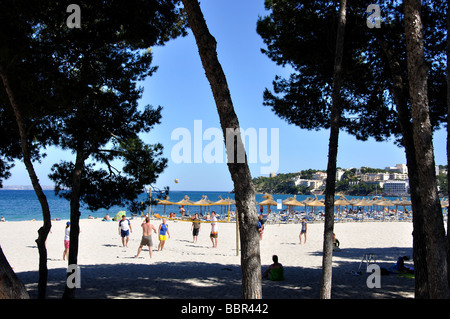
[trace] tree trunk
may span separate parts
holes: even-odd
[[[346,0],[341,0],[340,3],[338,24],[337,31],[336,48],[334,65],[333,86],[332,98],[331,121],[328,157],[327,174],[327,179],[325,193],[325,212],[324,233],[321,286],[320,299],[331,299],[332,273],[333,238],[334,228],[334,202],[336,178],[336,171],[340,120],[341,116],[340,96],[340,92],[342,80],[342,64],[346,17]]]
[[[447,272],[447,248],[442,214],[437,189],[433,146],[432,141],[432,131],[429,114],[427,91],[427,70],[425,62],[422,33],[422,25],[420,15],[420,0],[406,0],[404,5],[405,13],[405,32],[407,48],[407,59],[409,83],[409,88],[413,121],[413,132],[420,192],[424,222],[425,242],[427,250],[426,259],[428,270],[429,298],[449,298],[449,290]]]
[[[32,163],[28,145],[28,134],[27,134],[19,106],[16,102],[13,91],[9,84],[8,78],[6,72],[2,66],[0,66],[0,77],[1,77],[16,118],[16,120],[19,130],[23,159],[25,165],[34,189],[40,203],[43,215],[43,226],[38,231],[38,237],[36,241],[39,253],[39,271],[38,294],[38,298],[42,299],[46,297],[46,291],[48,275],[47,260],[47,251],[45,245],[46,240],[51,228],[51,218],[49,206],[45,195],[40,184]]]
[[[425,299],[429,298],[427,273],[425,237],[423,228],[424,220],[418,184],[417,164],[415,156],[415,150],[413,136],[413,129],[411,121],[411,114],[408,105],[408,89],[402,76],[401,65],[388,45],[381,37],[377,37],[377,41],[380,45],[386,57],[389,67],[393,84],[390,90],[397,108],[399,124],[402,132],[402,143],[405,149],[406,161],[408,168],[408,175],[410,184],[410,188],[413,216],[413,254],[415,274],[415,298]]]
[[[0,299],[29,299],[29,295],[24,286],[12,269],[3,253],[1,246],[0,247]]]
[[[238,117],[235,113],[225,75],[217,57],[215,38],[210,34],[197,0],[182,0],[187,13],[189,25],[195,37],[203,66],[212,90],[219,116],[221,125],[227,146],[228,168],[234,184],[235,196],[239,223],[241,247],[242,293],[242,297],[246,299],[258,299],[262,297],[261,278],[261,270],[259,236],[257,230],[258,217],[256,208],[255,193],[250,172],[245,154],[237,154],[244,150],[239,129]],[[230,143],[230,137],[235,138],[231,133],[236,133],[235,143]]]
[[[81,147],[77,151],[75,165],[73,174],[73,178],[71,194],[70,207],[70,244],[68,261],[68,265],[77,265],[78,248],[80,228],[79,225],[80,214],[79,207],[80,209],[81,185],[81,179],[84,167],[84,162],[86,158],[83,151]],[[75,287],[69,287],[66,280],[66,285],[65,290],[63,294],[63,299],[71,299],[75,298]],[[70,276],[69,272],[67,275]]]
[[[448,110],[447,117],[447,157],[448,167],[450,167],[449,162],[450,164],[450,61],[449,63],[450,55],[450,37],[448,36],[450,32],[450,4],[447,2],[447,44],[446,48],[447,58],[447,106]],[[450,220],[447,208],[447,250],[448,248],[447,257],[447,263],[448,283],[450,288]],[[450,185],[450,174],[447,173],[447,185]],[[448,198],[450,199],[450,187],[449,190]]]

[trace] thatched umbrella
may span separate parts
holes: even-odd
[[[271,195],[267,194],[266,194],[262,196],[264,197],[262,198],[266,198],[265,200],[257,204],[264,206],[265,205],[269,206],[268,207],[268,213],[270,209],[270,206],[277,206],[277,202],[273,200],[273,197]]]
[[[344,196],[340,196],[337,200],[334,201],[334,206],[338,206],[339,208],[339,212],[341,211],[341,207],[344,206],[351,205],[350,201],[346,198]]]
[[[158,201],[157,205],[164,205],[164,216],[166,213],[166,206],[169,205],[174,205],[175,203],[168,201],[169,197],[167,195],[166,198],[163,200],[159,199],[155,199]]]
[[[394,202],[383,197],[382,197],[378,200],[374,201],[374,204],[377,206],[382,206],[383,208],[383,220],[385,216],[385,207],[387,207],[394,206],[395,204]]]
[[[287,206],[288,206],[288,208],[292,206],[304,206],[304,203],[299,201],[296,199],[296,195],[295,194],[293,198],[289,198],[283,201],[282,203]]]
[[[200,206],[200,213],[202,213],[202,212],[201,208],[203,207],[210,206],[214,203],[212,201],[208,200],[206,195],[202,195],[202,199],[198,201],[194,202],[195,207],[196,206]]]
[[[181,201],[174,203],[176,205],[191,206],[195,205],[193,201],[192,202],[186,194],[183,199]]]
[[[305,201],[306,206],[317,207],[325,207],[325,206],[324,202],[318,199],[317,196],[318,195],[313,195],[315,196],[314,199],[310,200],[306,202]]]

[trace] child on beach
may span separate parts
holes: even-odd
[[[170,237],[170,233],[168,227],[168,226],[166,223],[166,219],[162,219],[162,223],[159,227],[158,232],[159,236],[159,240],[158,251],[161,250],[162,252],[166,239],[167,241],[167,234],[169,239]]]
[[[301,238],[303,234],[304,236],[304,241],[305,245],[306,243],[307,224],[306,219],[307,218],[303,217],[301,223],[301,231],[299,236],[300,242],[300,244],[302,244],[302,240]]]

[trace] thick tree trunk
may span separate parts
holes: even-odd
[[[331,299],[332,274],[333,237],[334,229],[334,202],[336,178],[336,171],[338,147],[339,131],[341,114],[340,99],[340,94],[342,79],[342,64],[346,17],[346,0],[341,0],[340,3],[338,24],[337,31],[336,47],[334,67],[332,100],[331,121],[329,148],[327,171],[327,179],[325,193],[325,212],[324,233],[321,286],[320,299]]]
[[[80,212],[81,183],[81,179],[84,167],[84,164],[86,157],[81,147],[77,152],[74,170],[73,175],[73,181],[71,193],[70,208],[70,245],[69,250],[68,265],[77,265],[78,248],[80,228],[79,226]],[[66,286],[63,295],[63,299],[71,299],[75,298],[75,287],[69,287],[66,281]],[[70,272],[66,275],[69,276]]]
[[[29,295],[24,286],[12,269],[3,253],[1,246],[0,247],[0,299],[29,299]]]
[[[38,237],[36,241],[39,253],[39,271],[38,294],[38,298],[42,299],[46,297],[46,291],[48,275],[47,260],[47,251],[45,245],[46,240],[51,228],[51,218],[49,206],[45,195],[40,184],[32,163],[28,145],[28,137],[20,110],[19,106],[16,102],[13,91],[9,84],[8,78],[6,72],[2,66],[0,66],[0,77],[1,77],[16,118],[16,120],[19,130],[23,159],[25,165],[34,189],[40,203],[43,215],[43,226],[38,231]]]
[[[432,131],[429,114],[427,91],[427,70],[425,62],[422,32],[422,24],[420,16],[420,0],[406,0],[404,4],[405,14],[405,31],[407,47],[407,58],[410,96],[412,110],[414,142],[415,147],[419,186],[424,222],[425,242],[427,251],[426,258],[428,270],[429,294],[430,298],[449,298],[449,290],[447,272],[447,247],[442,214],[437,189],[433,146],[432,141]]]
[[[244,150],[239,129],[238,117],[235,113],[225,75],[217,57],[215,38],[210,34],[197,0],[182,0],[188,16],[188,22],[196,40],[201,60],[212,90],[219,116],[221,125],[226,142],[233,147],[227,147],[228,167],[234,184],[236,204],[238,215],[241,246],[242,292],[242,297],[246,299],[258,299],[262,297],[261,278],[261,270],[259,236],[257,230],[258,217],[256,208],[255,193],[250,172],[245,154],[236,154]],[[229,133],[236,133],[235,143],[230,143],[229,139],[235,135]]]
[[[402,133],[402,143],[405,149],[406,161],[408,168],[408,175],[410,184],[410,188],[413,216],[413,254],[415,274],[415,298],[425,299],[429,298],[427,274],[426,253],[425,237],[423,228],[424,220],[418,184],[417,163],[416,163],[414,142],[413,137],[413,129],[411,121],[411,114],[407,103],[409,94],[403,78],[399,61],[394,55],[392,50],[382,38],[378,37],[377,39],[387,59],[390,70],[393,85],[390,89],[394,99],[397,109],[399,123]]]

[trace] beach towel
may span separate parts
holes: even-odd
[[[269,272],[269,280],[274,281],[283,281],[284,279],[284,269],[282,268],[274,268],[276,269],[271,269]]]

